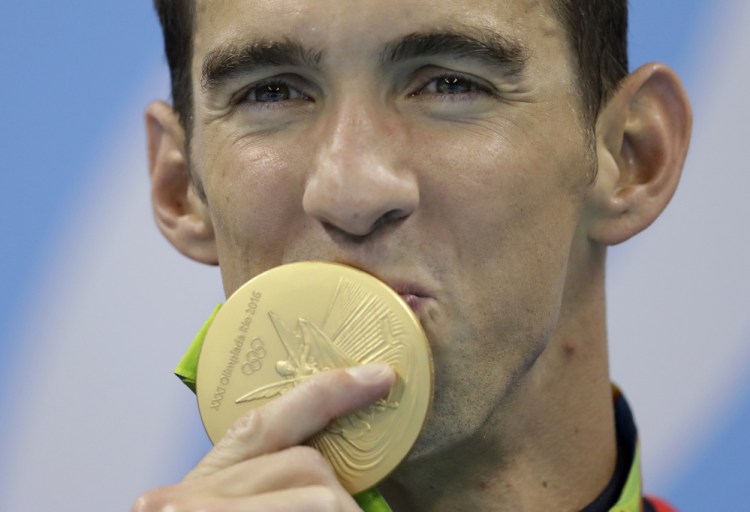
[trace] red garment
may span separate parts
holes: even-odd
[[[653,505],[655,512],[678,512],[677,510],[667,503],[661,499],[652,497],[648,497],[647,500]]]

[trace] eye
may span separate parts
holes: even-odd
[[[283,80],[275,79],[273,80],[268,80],[255,84],[245,91],[241,100],[250,103],[275,103],[298,100],[308,100],[311,98],[298,88],[289,84]]]
[[[457,73],[442,73],[438,75],[426,76],[422,81],[422,85],[414,92],[410,96],[414,97],[425,96],[446,99],[464,100],[477,99],[483,96],[493,95],[493,90],[490,85],[486,85],[479,81]]]
[[[448,94],[452,95],[457,94],[465,94],[475,92],[479,90],[478,85],[474,82],[463,77],[455,75],[444,75],[434,79],[427,84],[420,92],[444,94]]]

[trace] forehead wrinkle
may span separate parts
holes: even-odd
[[[274,66],[295,66],[318,67],[323,57],[323,51],[310,48],[295,40],[288,38],[277,40],[257,38],[239,42],[235,41],[225,42],[208,51],[203,59],[201,77],[201,87],[204,92],[214,88],[233,76],[259,67]]]

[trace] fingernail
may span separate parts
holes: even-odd
[[[348,368],[346,370],[353,378],[362,382],[369,383],[376,381],[382,380],[387,376],[391,376],[393,372],[392,368],[388,364],[380,362],[375,362],[360,366]]]

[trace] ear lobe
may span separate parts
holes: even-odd
[[[677,188],[689,144],[692,122],[692,113],[687,95],[678,78],[670,68],[660,64],[650,64],[642,67],[627,77],[599,115],[597,123],[597,153],[599,166],[597,179],[588,197],[589,238],[604,245],[614,245],[625,241],[649,226],[664,210]]]
[[[147,107],[145,115],[148,144],[148,160],[151,184],[151,198],[156,223],[163,235],[182,253],[190,258],[203,263],[215,265],[218,263],[214,232],[206,206],[198,196],[189,175],[188,162],[186,153],[184,131],[176,114],[170,106],[163,102],[153,102]]]

